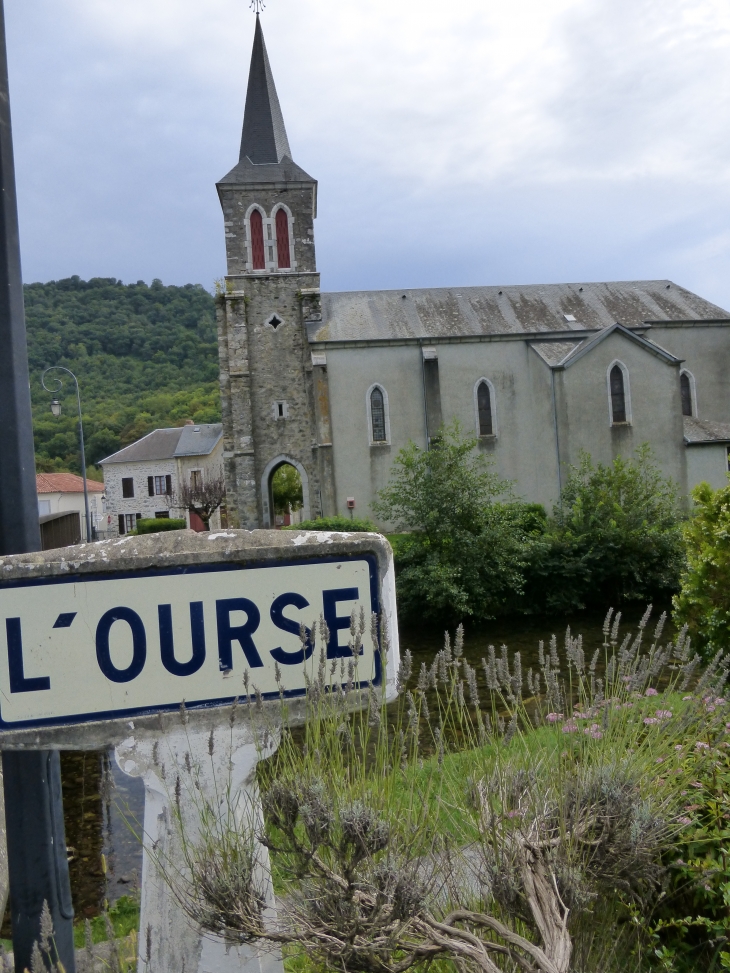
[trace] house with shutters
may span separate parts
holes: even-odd
[[[352,513],[378,520],[370,505],[388,481],[398,451],[411,441],[425,451],[432,447],[443,424],[457,420],[520,497],[552,508],[583,451],[604,465],[649,443],[658,466],[686,494],[701,479],[718,488],[727,482],[730,435],[730,312],[670,280],[648,280],[431,288],[322,293],[315,252],[318,182],[293,160],[260,21],[257,15],[238,163],[217,185],[225,232],[227,275],[217,301],[224,451],[230,525],[251,529],[274,524],[272,480],[283,465],[295,467],[301,480],[304,518]],[[457,233],[463,214],[450,213],[443,223]]]
[[[103,536],[124,535],[135,529],[138,520],[152,518],[185,518],[192,530],[204,530],[202,522],[196,514],[176,506],[183,484],[202,486],[207,479],[221,476],[223,459],[222,424],[195,424],[191,421],[182,427],[157,429],[102,461],[106,512]],[[219,528],[221,513],[218,509],[211,519],[211,529]]]

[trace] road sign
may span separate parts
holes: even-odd
[[[200,829],[199,808],[189,788],[175,788],[183,768],[196,765],[196,794],[224,816],[233,805],[258,806],[255,762],[275,750],[282,718],[293,724],[307,718],[306,685],[317,681],[321,651],[325,654],[327,685],[353,681],[360,690],[376,685],[385,700],[395,698],[399,658],[393,558],[388,541],[376,534],[280,531],[225,531],[201,534],[183,531],[117,539],[65,549],[0,557],[0,749],[7,751],[41,746],[56,749],[114,748],[120,769],[145,781],[145,802],[139,969],[178,973],[200,955],[199,970],[283,971],[280,958],[259,956],[255,948],[238,950],[193,926],[154,862],[179,860],[182,837],[170,823],[182,815],[192,841]],[[385,671],[381,671],[383,644],[374,643],[369,619],[373,612],[390,635]],[[353,645],[350,624],[352,612],[367,619],[361,645]],[[249,691],[263,695],[262,706],[227,706],[244,696],[247,671]],[[369,692],[349,693],[349,706],[367,706]],[[301,641],[300,627],[311,630],[317,624],[316,640]],[[266,849],[260,848],[261,866],[268,869]],[[330,634],[323,644],[321,618]],[[282,709],[280,691],[292,700]],[[185,713],[173,713],[185,700]]]
[[[10,581],[0,587],[0,730],[105,720],[177,708],[184,699],[188,708],[228,703],[244,694],[243,673],[248,670],[250,682],[266,698],[279,698],[280,686],[287,697],[304,694],[306,677],[318,666],[310,640],[304,646],[299,633],[323,617],[329,631],[326,660],[353,659],[348,645],[351,613],[364,611],[368,630],[355,660],[359,684],[381,681],[380,660],[369,636],[369,615],[380,612],[377,560],[372,554],[355,557],[324,557],[259,566],[228,564],[186,565],[128,573],[84,574]]]

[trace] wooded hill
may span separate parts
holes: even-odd
[[[80,473],[75,390],[71,378],[56,372],[64,381],[61,418],[54,418],[50,410],[51,394],[43,390],[40,379],[46,366],[63,365],[75,372],[81,389],[87,463],[93,464],[159,426],[182,425],[187,418],[201,423],[220,421],[217,338],[213,297],[201,285],[165,286],[158,280],[127,285],[113,278],[95,278],[85,282],[76,276],[64,280],[29,284],[24,287],[37,469],[43,471],[69,470]]]

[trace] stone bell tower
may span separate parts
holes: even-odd
[[[316,268],[313,221],[316,216],[317,182],[293,162],[259,18],[257,13],[239,163],[216,185],[224,214],[227,261],[225,288],[217,300],[225,465],[230,525],[250,529],[273,526],[271,476],[286,462],[297,468],[302,481],[305,518],[329,513],[333,506],[329,418],[315,413],[313,364],[307,341],[307,321],[321,321],[319,278]]]

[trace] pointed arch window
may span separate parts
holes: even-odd
[[[291,269],[291,261],[289,231],[289,222],[287,213],[282,207],[277,211],[275,220],[276,230],[277,249],[278,265],[279,269]]]
[[[498,434],[495,392],[494,387],[489,379],[482,377],[475,382],[473,389],[473,398],[476,433],[480,437],[492,437],[496,438]]]
[[[370,393],[371,438],[371,441],[375,443],[387,441],[385,400],[382,389],[377,386]]]
[[[617,363],[611,368],[609,377],[610,387],[611,411],[612,423],[627,423],[626,393],[623,369]]]
[[[258,209],[253,209],[250,215],[251,255],[253,270],[264,270],[266,267],[264,237],[263,221],[261,213]]]
[[[681,393],[682,415],[691,417],[695,415],[695,396],[694,379],[690,372],[683,370],[680,374],[680,387]]]
[[[486,381],[481,381],[477,388],[478,431],[480,436],[492,436],[494,433],[492,402],[491,391]]]

